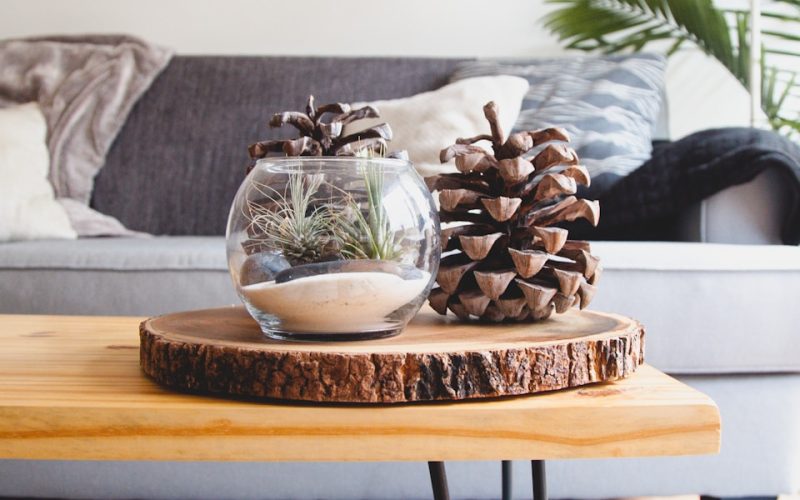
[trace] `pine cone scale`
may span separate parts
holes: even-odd
[[[506,293],[510,283],[516,278],[517,274],[514,270],[498,270],[494,271],[475,271],[474,276],[481,291],[491,300],[498,301],[502,295]]]

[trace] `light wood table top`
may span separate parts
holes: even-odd
[[[0,458],[37,459],[288,461],[350,461],[539,459],[709,454],[718,452],[720,441],[720,419],[717,407],[709,397],[646,365],[627,380],[537,395],[467,402],[361,406],[266,403],[168,392],[147,378],[140,370],[138,326],[144,318],[11,315],[0,315]]]

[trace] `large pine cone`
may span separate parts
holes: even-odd
[[[568,240],[568,231],[554,225],[583,217],[596,226],[599,219],[599,203],[575,197],[578,184],[589,186],[590,178],[586,169],[578,164],[577,154],[565,144],[569,139],[564,129],[554,128],[511,134],[507,139],[499,126],[495,102],[484,105],[484,113],[491,127],[491,134],[456,140],[456,144],[442,150],[440,158],[443,164],[455,158],[458,172],[425,178],[430,190],[439,192],[440,216],[443,223],[467,223],[442,230],[442,250],[444,255],[437,277],[438,287],[432,290],[429,300],[432,307],[442,315],[449,310],[462,319],[478,318],[491,321],[532,321],[546,319],[554,312],[562,313],[575,305],[586,308],[595,293],[595,285],[600,275],[599,259],[592,255],[589,242]],[[486,139],[492,143],[493,154],[473,143]]]

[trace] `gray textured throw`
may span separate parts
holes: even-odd
[[[592,192],[601,192],[638,167],[651,156],[653,130],[661,108],[666,60],[659,55],[640,53],[623,56],[587,56],[534,60],[490,60],[467,63],[454,73],[453,80],[486,75],[509,74],[526,78],[531,85],[514,129],[521,130],[536,129],[552,126],[562,126],[569,132],[575,149],[597,185]]]
[[[101,214],[88,207],[92,192],[94,178],[105,162],[106,153],[123,125],[132,107],[170,60],[171,51],[128,36],[70,36],[0,41],[0,107],[37,100],[46,118],[48,126],[48,148],[51,156],[50,179],[57,197],[66,208],[73,227],[80,236],[91,236],[133,234],[115,219]]]

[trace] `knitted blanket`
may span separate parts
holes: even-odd
[[[687,207],[731,186],[748,182],[767,169],[776,169],[783,174],[791,192],[789,207],[784,216],[782,231],[783,243],[793,245],[800,245],[800,146],[774,132],[745,128],[728,128],[702,131],[688,136],[680,140],[656,145],[650,160],[614,185],[611,189],[597,196],[601,204],[601,221],[596,229],[584,224],[577,224],[570,228],[572,237],[585,239],[626,240],[668,240],[674,238],[670,231],[680,212]]]

